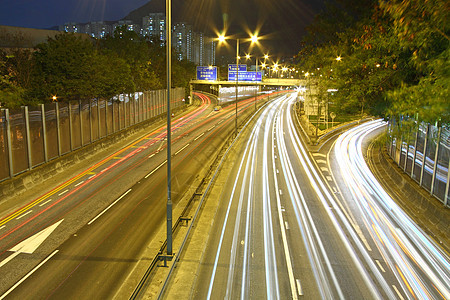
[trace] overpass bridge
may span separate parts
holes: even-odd
[[[238,85],[243,86],[247,85],[248,86],[281,86],[285,87],[300,86],[306,86],[306,79],[295,79],[273,78],[265,78],[261,82],[257,81],[238,81]],[[192,85],[202,85],[219,86],[217,85],[224,86],[235,86],[237,81],[224,81],[226,80],[218,81],[196,80],[191,80],[190,83]]]
[[[190,80],[190,91],[200,91],[209,93],[217,96],[219,103],[227,102],[236,100],[236,84],[238,84],[238,98],[243,99],[250,96],[254,96],[276,88],[288,88],[306,86],[306,80],[300,79],[267,78],[260,81],[218,81],[196,80]]]

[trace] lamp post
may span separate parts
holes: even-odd
[[[240,38],[236,39],[236,73],[235,94],[235,136],[237,136],[238,128],[238,94],[239,74],[239,58],[240,60],[239,54],[239,50]],[[257,42],[258,41],[258,37],[256,34],[251,36],[249,40],[250,40],[252,44]],[[223,43],[227,39],[229,39],[222,34],[218,36],[219,43]]]
[[[236,42],[236,75],[235,94],[235,135],[237,138],[237,130],[238,124],[237,126],[238,110],[238,88],[239,70],[239,39],[237,39]]]
[[[172,211],[171,188],[171,120],[170,103],[171,81],[171,0],[166,0],[166,61],[167,83],[167,248],[167,256],[172,256],[173,252],[172,247]]]

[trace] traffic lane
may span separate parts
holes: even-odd
[[[309,159],[308,153],[301,147],[301,143],[296,134],[292,119],[289,115],[291,110],[288,106],[284,111],[287,117],[281,118],[279,133],[277,137],[278,144],[277,149],[282,152],[279,157],[286,156],[284,162],[287,166],[278,166],[284,169],[288,169],[289,165],[298,181],[298,186],[302,188],[299,193],[303,194],[301,201],[292,202],[292,213],[297,209],[304,212],[299,215],[307,216],[300,218],[291,214],[292,223],[305,228],[302,232],[307,232],[308,227],[314,238],[311,238],[310,251],[314,252],[321,257],[322,262],[316,262],[318,269],[323,263],[323,279],[318,274],[318,282],[327,280],[332,283],[322,289],[333,289],[332,293],[336,296],[340,293],[347,297],[356,297],[369,298],[373,297],[366,281],[362,279],[359,265],[353,251],[349,249],[347,240],[342,240],[345,235],[339,227],[331,220],[332,215],[328,201],[324,201],[324,192],[311,173],[311,166],[307,163]]]
[[[118,184],[117,180],[130,171],[125,168],[125,172],[122,168],[118,173],[100,172],[96,174],[111,176],[108,180],[98,181],[94,187],[90,186],[87,181],[80,186],[79,184],[84,178],[76,178],[79,182],[72,182],[76,187],[78,194],[72,196],[72,202],[66,200],[71,192],[63,191],[61,197],[65,204],[72,203],[63,207],[54,204],[43,202],[39,205],[45,204],[43,210],[46,216],[42,213],[27,220],[18,226],[20,230],[17,230],[13,233],[21,233],[19,240],[30,236],[61,218],[65,217],[68,219],[61,225],[61,229],[65,229],[66,233],[59,234],[57,230],[54,235],[56,239],[52,236],[52,242],[53,248],[57,246],[59,242],[63,241],[89,220],[87,219],[101,209],[105,207],[123,192],[123,184]],[[0,269],[1,272],[10,275],[4,277],[9,280],[2,280],[2,286],[4,289],[33,267],[37,263],[31,259],[27,259],[24,263],[28,265],[20,264],[19,265],[8,263]],[[8,240],[9,244],[5,242],[4,251],[2,254],[2,258],[9,255],[9,250],[15,243]],[[80,213],[74,217],[67,217],[66,215],[72,208],[77,208]],[[148,164],[144,155],[141,156],[148,166],[152,167],[153,159]],[[91,205],[86,205],[86,199],[91,199]],[[6,234],[5,240],[12,237],[12,234]],[[84,174],[88,178],[94,176],[89,173]],[[145,137],[139,141],[147,142]],[[60,201],[57,199],[53,199],[54,203]],[[137,148],[132,151],[139,151],[141,148]],[[17,273],[18,277],[10,276]],[[139,172],[132,172],[131,174],[139,174]],[[154,134],[160,134],[158,130]],[[47,253],[50,253],[50,249],[47,249]],[[111,161],[115,160],[111,156]],[[126,183],[130,183],[130,179]]]
[[[235,247],[237,243],[241,243],[237,239],[237,234],[225,234],[225,230],[233,232],[234,228],[239,222],[235,225],[233,221],[228,222],[228,219],[235,220],[241,213],[243,202],[235,201],[231,201],[235,185],[233,178],[237,178],[242,175],[239,169],[243,163],[241,159],[245,152],[241,147],[236,145],[230,151],[228,156],[236,162],[229,173],[225,175],[228,179],[224,185],[220,197],[220,203],[213,221],[214,223],[211,232],[213,232],[208,241],[206,248],[205,255],[202,260],[197,283],[194,289],[194,298],[207,299],[211,284],[216,287],[212,292],[214,297],[225,296],[227,290],[228,274],[234,270],[230,268],[230,255],[225,251],[218,250],[222,244],[231,247],[234,239]],[[246,127],[241,135],[246,138],[237,140],[239,144],[245,143],[242,141],[248,139],[250,127]],[[216,263],[216,255],[218,251],[221,253],[220,263]],[[213,273],[219,277],[215,283],[211,277]],[[235,265],[236,269],[242,270],[243,269]],[[222,257],[222,252],[225,253]],[[234,274],[229,275],[234,277]]]
[[[346,135],[339,138],[336,147],[336,153],[340,158],[341,168],[351,175],[346,179],[349,187],[355,194],[354,198],[360,206],[360,213],[364,218],[368,228],[388,267],[396,276],[399,285],[393,285],[393,293],[400,295],[404,293],[409,297],[415,297],[450,298],[448,281],[450,277],[448,272],[450,268],[448,255],[441,251],[440,247],[430,240],[418,227],[393,201],[391,197],[386,193],[373,176],[363,159],[364,148],[363,144],[367,142],[366,135],[384,125],[381,121],[373,121],[348,131]]]
[[[273,293],[284,298],[291,295],[285,260],[282,254],[284,252],[276,242],[281,241],[279,223],[270,212],[270,197],[274,198],[277,190],[269,187],[268,182],[264,180],[268,174],[267,170],[263,171],[267,162],[267,147],[264,137],[267,132],[265,122],[259,122],[254,128],[253,137],[245,136],[245,140],[252,140],[252,145],[240,151],[240,155],[231,155],[239,157],[229,178],[237,178],[236,182],[229,179],[220,199],[228,199],[227,210],[223,210],[224,205],[215,220],[213,232],[221,232],[220,238],[213,234],[207,248],[207,253],[216,253],[213,258],[208,255],[202,263],[195,297],[206,298],[209,292],[212,298],[223,297],[227,295],[231,297],[239,297],[264,298]],[[206,286],[204,282],[210,282]],[[234,193],[230,193],[233,189]]]
[[[74,268],[74,273],[70,273],[70,277],[65,281],[62,284],[54,293],[59,293],[60,290],[65,296],[69,296],[64,294],[66,290],[72,291],[70,285],[77,287],[88,285],[84,290],[90,289],[93,294],[101,295],[100,292],[101,288],[94,286],[91,289],[91,284],[89,284],[89,280],[86,282],[87,273],[92,274],[94,283],[96,278],[100,278],[107,276],[102,282],[101,287],[106,286],[105,295],[111,291],[113,286],[117,288],[116,278],[112,275],[108,276],[103,274],[106,268],[97,268],[102,262],[94,259],[92,263],[89,258],[81,262],[80,265],[76,265],[76,271]],[[203,165],[201,164],[188,164],[184,161],[175,166],[174,174],[178,174],[171,180],[180,184],[190,181],[184,177],[188,176],[193,177]],[[106,257],[100,250],[104,248],[102,244],[101,244],[90,254],[89,252],[93,246],[91,242],[97,240],[94,238],[89,236],[85,244],[86,249],[84,252],[76,249],[74,253],[82,252],[84,256],[89,254],[89,257]],[[132,200],[125,201],[121,200],[118,204],[113,207],[110,211],[114,211],[116,210],[122,213],[130,210],[126,207],[120,207],[126,203],[132,203]],[[113,240],[110,236],[105,240],[101,238],[106,234],[102,230],[98,235],[99,243],[103,243],[107,249],[106,251],[115,251],[115,249],[108,250],[110,241]],[[210,151],[205,150],[199,153],[203,153],[196,156],[186,153],[186,157],[192,160],[198,160],[202,155],[206,159],[210,159]],[[164,177],[164,168],[157,171],[159,172],[153,174],[149,179],[154,178]],[[155,190],[162,190],[160,198],[164,200],[165,190],[164,180],[161,181],[160,187]],[[134,254],[129,254],[117,259],[129,262],[134,256]],[[127,235],[137,234],[138,236],[144,232],[142,229],[136,230],[130,228],[131,232]],[[165,210],[165,202],[161,201],[159,206],[162,218]],[[119,241],[123,235],[124,237],[124,231],[123,226],[119,226],[120,229],[117,234]],[[204,141],[202,145],[207,145],[211,148],[216,148],[216,145],[210,141]],[[146,207],[140,207],[144,204],[139,204],[139,208],[135,209],[139,212],[145,211]],[[112,243],[115,245],[119,245],[126,244],[126,241],[120,241]],[[135,216],[127,217],[127,220],[138,220],[139,218]],[[122,274],[127,272],[119,269],[113,273]],[[176,193],[177,189],[175,184],[174,189],[175,192],[174,197],[175,204],[177,200]],[[147,240],[151,233],[147,234],[144,234],[144,241]],[[68,270],[75,267],[70,265],[63,269]],[[186,166],[191,166],[195,170],[190,171]],[[131,245],[124,247],[124,251],[131,247]],[[180,190],[184,190],[187,187],[182,185]],[[108,211],[101,217],[104,217],[111,212]],[[110,265],[113,263],[107,260],[106,264]],[[155,228],[151,223],[149,228]],[[129,240],[139,240],[133,237]],[[138,184],[138,188],[145,185]],[[112,274],[112,270],[110,270],[107,274]],[[113,232],[110,234],[116,236],[116,233]],[[76,238],[73,240],[79,240],[79,235],[77,234],[78,239]],[[75,255],[71,254],[67,256],[74,257]],[[111,287],[106,283],[111,282]],[[216,132],[224,132],[223,130],[219,130]],[[131,197],[132,193],[131,193],[126,196]],[[94,224],[102,218],[100,218],[93,223]],[[65,253],[61,251],[58,255]],[[149,214],[143,218],[148,218]],[[111,220],[119,219],[115,217]],[[145,247],[145,243],[143,243],[142,247]],[[178,160],[175,156],[174,161]],[[222,138],[218,138],[217,140],[222,140]],[[115,253],[113,257],[117,258]],[[92,271],[91,267],[95,267]],[[68,286],[68,288],[64,288],[64,286]],[[141,222],[140,223],[145,224],[145,222]],[[180,158],[181,161],[184,158]],[[54,271],[58,271],[58,267],[57,269]],[[86,269],[86,272],[82,271]],[[98,275],[97,272],[101,272]],[[70,294],[74,294],[71,291]]]
[[[362,212],[359,197],[355,195],[355,190],[348,186],[347,181],[352,176],[350,172],[342,173],[340,164],[343,158],[336,156],[335,148],[337,144],[333,143],[327,154],[328,168],[332,178],[329,184],[336,187],[337,193],[335,193],[335,198],[340,205],[334,209],[341,211],[345,214],[348,223],[352,225],[352,230],[357,234],[359,243],[361,244],[359,253],[360,253],[361,260],[365,262],[367,273],[370,274],[373,280],[377,285],[381,294],[385,297],[406,297],[402,288],[402,284],[400,278],[396,276],[395,271],[390,268],[386,260],[387,256],[383,252],[377,244],[376,239],[378,238],[376,234],[374,235],[371,228],[373,224],[367,220]]]

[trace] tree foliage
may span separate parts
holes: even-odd
[[[0,52],[0,94],[2,105],[8,107],[14,107],[22,105],[32,105],[52,101],[52,96],[57,96],[58,101],[85,99],[101,97],[110,98],[117,94],[148,90],[160,89],[164,87],[166,79],[165,56],[165,48],[159,39],[140,36],[123,26],[117,28],[114,34],[103,39],[96,41],[71,33],[64,33],[48,39],[45,43],[39,44],[34,51],[19,49],[10,49],[9,53]],[[174,59],[172,63],[172,86],[178,86],[189,87],[189,81],[195,74],[195,66],[191,63]],[[174,52],[173,57],[177,57]]]
[[[449,43],[448,2],[441,0],[432,1],[422,0],[397,0],[393,1],[381,1],[369,9],[364,18],[356,19],[343,30],[338,26],[334,32],[331,28],[332,18],[317,23],[309,29],[314,31],[310,37],[317,33],[326,38],[318,43],[310,43],[298,54],[302,59],[300,67],[310,71],[320,68],[322,77],[316,76],[316,80],[321,80],[331,87],[340,90],[333,99],[336,104],[337,109],[350,113],[366,111],[373,114],[394,116],[419,114],[423,120],[432,122],[438,119],[449,122]],[[358,6],[360,1],[347,0],[347,4]],[[347,12],[340,12],[339,15],[352,15],[351,10]],[[333,15],[333,9],[323,15]],[[343,60],[335,61],[336,56],[341,56]]]

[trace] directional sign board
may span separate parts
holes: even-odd
[[[236,72],[236,64],[229,64],[228,67],[228,72]],[[246,72],[247,70],[247,65],[245,64],[239,64],[239,72]]]
[[[201,80],[216,81],[217,79],[217,67],[213,66],[197,66],[197,80]]]
[[[248,72],[239,72],[238,75],[238,81],[262,81],[262,72],[258,71],[259,72],[250,71]],[[236,81],[236,72],[228,72],[228,81]]]

